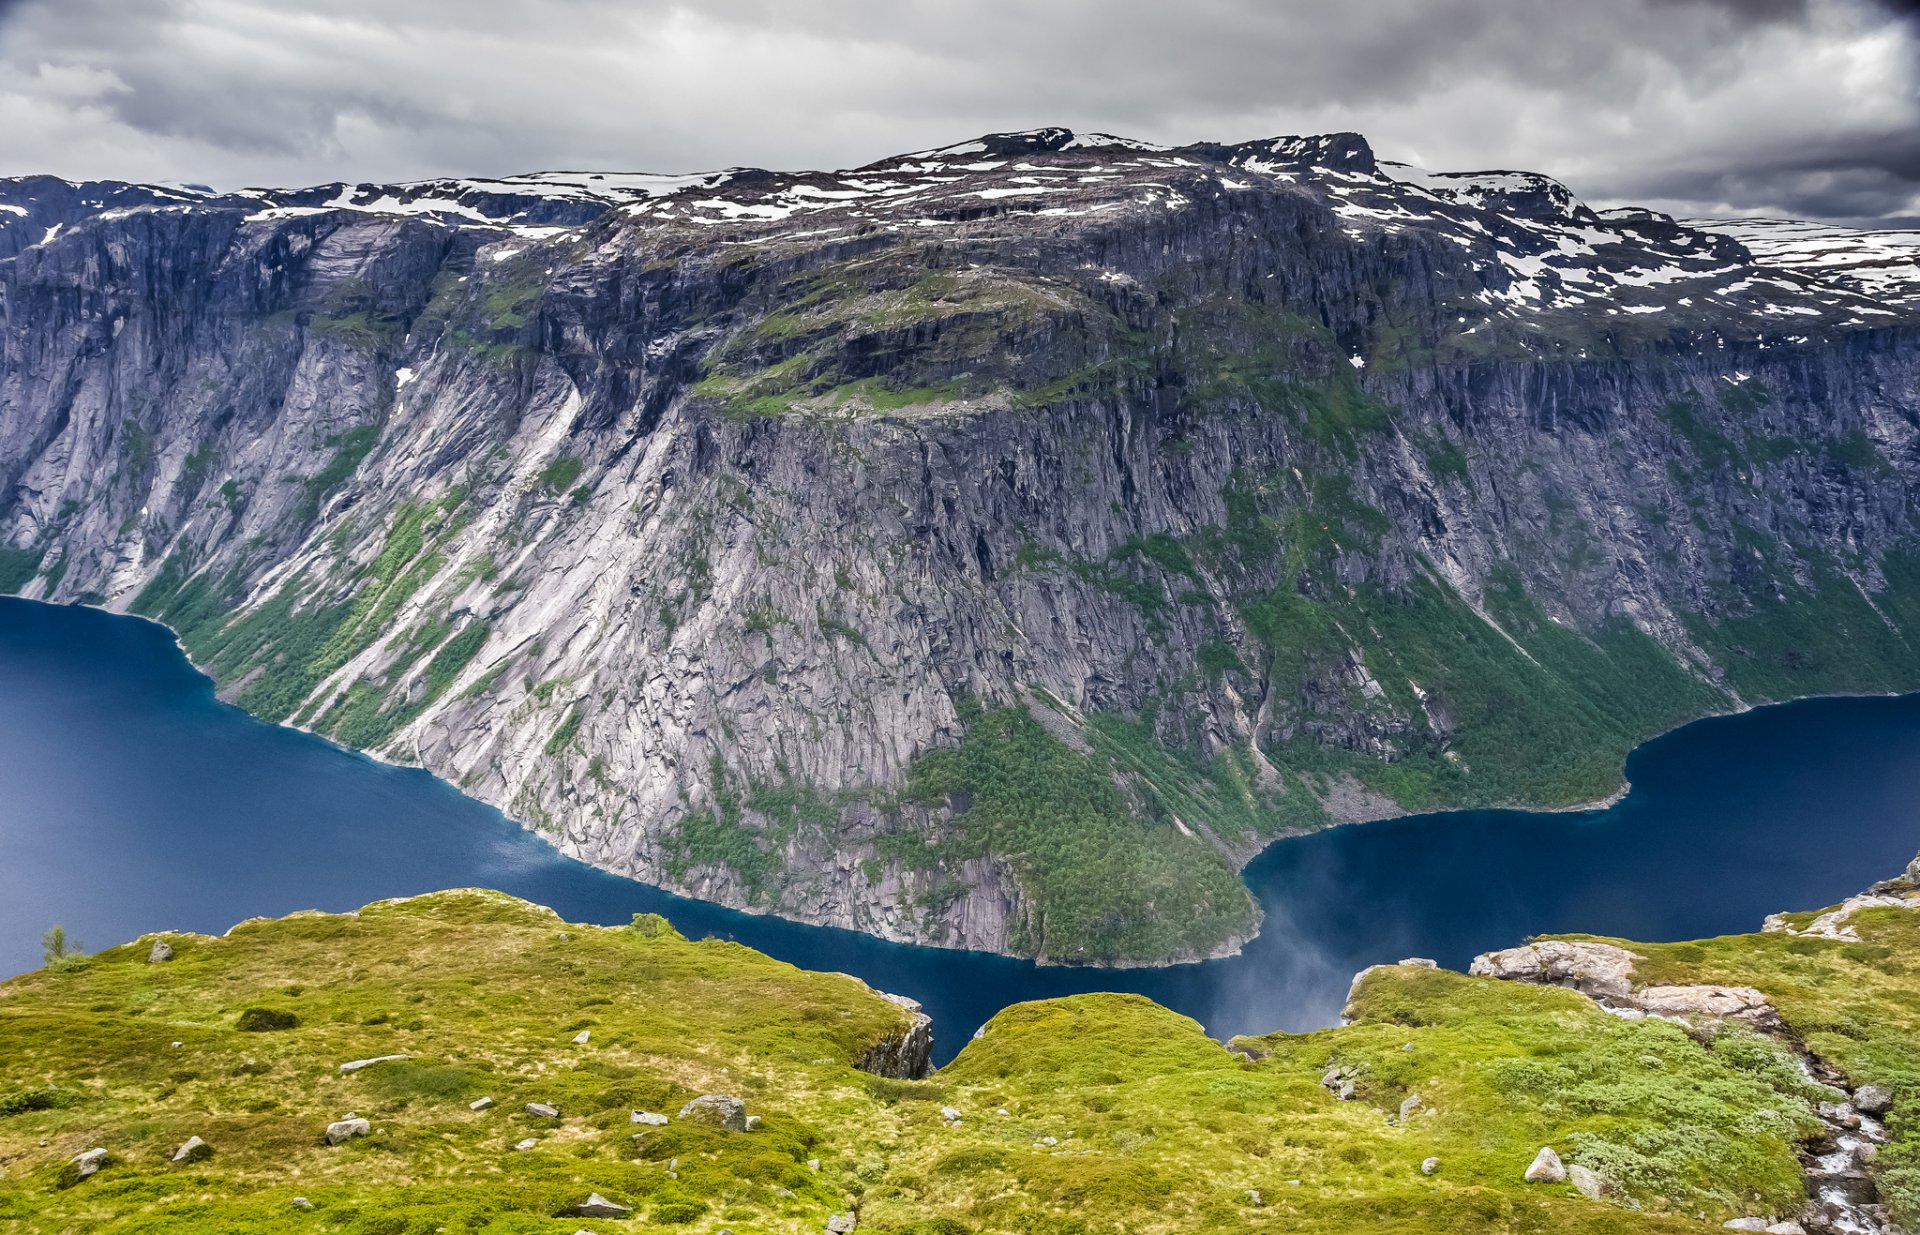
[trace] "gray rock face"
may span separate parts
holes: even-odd
[[[1709,985],[1651,986],[1640,988],[1631,998],[1631,1003],[1650,1015],[1685,1019],[1738,1019],[1770,1033],[1782,1026],[1778,1012],[1761,992],[1752,988]]]
[[[1550,1147],[1542,1147],[1524,1173],[1525,1181],[1531,1183],[1561,1183],[1567,1180],[1568,1176],[1566,1168],[1557,1153]]]
[[[1666,673],[1689,714],[1755,701],[1735,620],[1881,621],[1865,603],[1910,586],[1888,563],[1920,541],[1908,496],[1920,475],[1919,353],[1908,292],[1865,289],[1716,232],[1589,210],[1551,181],[1436,180],[1377,161],[1359,137],[1336,135],[1155,154],[1049,143],[1017,155],[1043,170],[973,169],[949,156],[891,160],[868,171],[916,190],[884,198],[819,175],[717,176],[676,194],[578,193],[536,176],[396,188],[389,207],[340,206],[337,187],[216,197],[153,186],[1,181],[0,287],[0,587],[160,616],[236,703],[442,775],[582,859],[699,897],[917,943],[1129,964],[1229,952],[1257,926],[1250,898],[1199,937],[1180,931],[1196,900],[1145,895],[1123,908],[1166,929],[1128,953],[1098,956],[1056,924],[1017,854],[918,858],[913,840],[966,825],[966,795],[901,795],[917,762],[964,739],[971,702],[1028,709],[1055,739],[1088,756],[1179,869],[1231,873],[1283,830],[1400,812],[1356,779],[1281,766],[1292,742],[1334,759],[1431,768],[1466,801],[1514,801],[1481,752],[1476,673],[1499,667],[1506,697],[1575,712],[1594,665],[1568,648],[1619,647]],[[1145,739],[1234,764],[1258,806],[1250,817],[1158,817],[1150,804],[1207,800],[1171,772],[1114,766],[1092,722],[1147,718]],[[1389,649],[1339,634],[1369,626],[1362,604],[1491,651],[1450,681],[1410,681]],[[1263,632],[1281,587],[1325,638],[1282,665]],[[700,826],[746,831],[761,860],[731,866],[689,839]],[[1920,685],[1920,662],[1888,659],[1861,672],[1885,687]],[[1315,530],[1304,565],[1275,547]],[[1781,663],[1779,680],[1825,689],[1812,672]],[[1625,726],[1649,734],[1679,719],[1663,711]]]
[[[855,1067],[876,1075],[898,1079],[920,1079],[932,1073],[931,1053],[933,1042],[931,1017],[925,1014],[920,1003],[907,997],[875,990],[880,997],[901,1007],[909,1016],[901,1030],[872,1045],[855,1062]]]
[[[717,1125],[732,1131],[747,1131],[747,1116],[744,1102],[736,1097],[721,1095],[703,1095],[690,1100],[679,1112],[679,1118]]]
[[[1905,877],[1910,884],[1920,887],[1920,855],[1918,855],[1906,866]]]
[[[1579,1164],[1572,1164],[1567,1167],[1568,1179],[1575,1189],[1590,1200],[1601,1200],[1610,1190],[1607,1181],[1594,1170]]]
[[[1625,1004],[1631,1001],[1633,964],[1641,958],[1624,949],[1604,944],[1548,940],[1476,956],[1469,968],[1470,975],[1568,987],[1599,1001]]]
[[[354,1137],[368,1135],[371,1131],[370,1121],[363,1117],[351,1117],[328,1124],[325,1133],[326,1144],[336,1146]]]

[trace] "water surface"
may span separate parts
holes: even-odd
[[[1814,700],[1696,723],[1641,747],[1627,765],[1634,791],[1610,810],[1577,815],[1462,811],[1331,830],[1271,847],[1246,873],[1268,914],[1263,934],[1238,958],[1151,972],[1048,969],[988,955],[906,947],[692,902],[566,859],[501,815],[421,771],[389,767],[299,732],[260,723],[221,703],[160,626],[100,612],[0,598],[0,975],[37,966],[41,931],[58,921],[87,948],[107,947],[159,928],[219,933],[240,919],[310,908],[340,912],[376,899],[460,886],[491,886],[553,907],[569,920],[619,924],[638,911],[662,912],[689,936],[723,935],[807,968],[844,971],[923,1002],[936,1021],[937,1055],[947,1059],[985,1019],[1010,1002],[1092,990],[1135,990],[1199,1019],[1216,1035],[1324,1026],[1336,1020],[1351,974],[1369,964],[1422,954],[1451,967],[1535,933],[1583,931],[1662,941],[1754,929],[1768,911],[1828,904],[1900,869],[1920,846],[1920,696]]]

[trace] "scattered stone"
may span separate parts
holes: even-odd
[[[178,1049],[183,1047],[184,1043],[180,1041],[174,1041],[170,1044],[172,1049]]]
[[[524,1105],[525,1112],[536,1117],[550,1119],[556,1119],[560,1117],[560,1112],[558,1108],[550,1104],[538,1102],[529,1102]]]
[[[213,1148],[198,1135],[193,1135],[175,1151],[170,1160],[175,1163],[197,1162],[213,1156]]]
[[[581,1030],[572,1040],[575,1045],[586,1045],[590,1039],[590,1030]]]
[[[596,1192],[592,1192],[587,1200],[573,1207],[570,1212],[576,1216],[606,1218],[623,1218],[632,1212],[630,1207],[623,1206],[609,1200]]]
[[[1050,1135],[1039,1138],[1038,1144],[1048,1146],[1057,1146],[1058,1142],[1057,1138]]]
[[[490,1096],[484,1096],[469,1104],[471,1110],[477,1112],[485,1111],[491,1109],[495,1106],[495,1100]]]
[[[1428,1157],[1422,1161],[1420,1168],[1422,1174],[1430,1176],[1434,1174],[1438,1171],[1440,1164],[1438,1157]]]
[[[97,1147],[82,1152],[70,1160],[75,1181],[84,1180],[97,1173],[111,1161],[111,1155],[105,1148]]]
[[[996,1115],[1002,1117],[1010,1117],[1010,1112],[1005,1108],[998,1108],[995,1112]]]
[[[1399,1109],[1399,1119],[1403,1124],[1416,1112],[1424,1107],[1424,1101],[1418,1093],[1411,1093],[1401,1103]]]
[[[307,1198],[303,1196],[294,1196],[290,1203],[294,1208],[306,1211],[310,1211],[314,1209],[313,1203]]]
[[[665,1126],[670,1121],[666,1115],[647,1111],[632,1111],[630,1115],[630,1123],[651,1126]]]
[[[1558,1154],[1550,1147],[1542,1147],[1524,1174],[1525,1181],[1531,1183],[1543,1182],[1552,1183],[1564,1183],[1567,1179],[1567,1171]]]
[[[817,1158],[807,1159],[807,1165],[811,1171],[818,1172],[821,1168],[821,1160]]]
[[[1607,1181],[1595,1171],[1582,1165],[1575,1164],[1567,1167],[1569,1181],[1575,1189],[1588,1199],[1599,1201],[1609,1190]]]
[[[1765,1232],[1770,1223],[1768,1219],[1759,1217],[1740,1217],[1728,1221],[1723,1224],[1723,1229],[1736,1231],[1759,1232]]]
[[[1572,988],[1601,1002],[1629,1002],[1632,991],[1632,975],[1635,962],[1643,958],[1616,946],[1593,943],[1546,940],[1510,949],[1486,953],[1475,958],[1469,968],[1469,975]]]
[[[370,1122],[363,1117],[351,1117],[329,1124],[326,1129],[325,1138],[328,1145],[336,1146],[355,1136],[369,1135],[371,1130]]]
[[[1858,1111],[1871,1115],[1885,1114],[1893,1105],[1893,1094],[1889,1088],[1875,1084],[1863,1085],[1854,1093],[1852,1103]]]
[[[513,1147],[515,1151],[526,1151],[535,1148],[539,1143],[537,1139],[533,1138],[526,1138],[519,1142]]]
[[[343,1074],[352,1073],[381,1063],[405,1061],[411,1059],[410,1055],[404,1054],[393,1054],[356,1060],[345,1063],[339,1066],[339,1072]]]
[[[697,1097],[686,1104],[679,1113],[680,1118],[716,1125],[734,1131],[747,1131],[745,1103],[733,1096],[708,1094]]]
[[[939,1112],[941,1118],[950,1124],[960,1121],[962,1117],[962,1111],[950,1106],[942,1106]]]
[[[1403,1052],[1410,1052],[1414,1050],[1414,1044],[1411,1042],[1406,1042],[1398,1049]]]
[[[1798,1222],[1789,1220],[1775,1223],[1766,1228],[1767,1235],[1806,1235],[1805,1228]]]
[[[1250,1205],[1256,1207],[1264,1207],[1264,1202],[1263,1196],[1259,1189],[1248,1189],[1246,1194]]]
[[[827,1235],[850,1235],[856,1229],[856,1217],[850,1213],[836,1213],[829,1216],[825,1229]]]
[[[1356,1091],[1355,1082],[1349,1079],[1342,1083],[1337,1094],[1338,1098],[1343,1101],[1350,1101],[1354,1099]]]
[[[758,1115],[752,1115],[750,1114],[745,1117],[745,1124],[744,1131],[749,1132],[757,1131],[762,1126],[762,1117]]]
[[[164,940],[156,940],[151,947],[148,958],[148,964],[164,963],[172,960],[174,956],[173,948]]]

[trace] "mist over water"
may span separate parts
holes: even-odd
[[[1239,957],[1163,970],[1052,969],[987,955],[905,947],[686,900],[570,861],[506,819],[422,771],[390,767],[223,706],[159,626],[103,613],[0,598],[0,975],[36,967],[40,934],[55,921],[93,950],[163,928],[221,933],[239,919],[309,908],[344,911],[376,899],[460,886],[490,886],[551,906],[570,920],[615,924],[642,910],[663,913],[686,935],[729,937],[806,968],[843,971],[922,1001],[936,1020],[936,1056],[944,1062],[992,1014],[1011,1002],[1098,990],[1137,991],[1200,1020],[1215,1036],[1321,1027],[1335,1022],[1353,972],[1414,954],[1462,968],[1477,951],[1516,944],[1530,934],[1578,931],[1660,941],[1755,929],[1766,912],[1828,904],[1900,869],[1920,846],[1920,696],[1815,700],[1697,723],[1646,745],[1628,761],[1634,792],[1609,811],[1581,814],[1472,811],[1340,828],[1274,845],[1246,873],[1267,914],[1262,934]]]

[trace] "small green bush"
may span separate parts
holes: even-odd
[[[298,1018],[294,1013],[263,1007],[250,1007],[241,1012],[236,1022],[236,1029],[245,1032],[267,1032],[291,1029],[297,1026]]]

